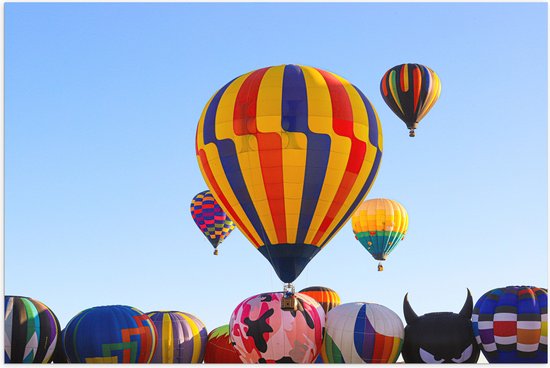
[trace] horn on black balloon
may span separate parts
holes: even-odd
[[[408,292],[405,296],[403,304],[404,317],[408,325],[414,322],[418,317],[416,313],[413,310],[408,301]]]
[[[466,318],[467,319],[471,319],[473,307],[473,301],[472,296],[469,289],[467,287],[467,298],[464,305],[459,313],[459,315]]]

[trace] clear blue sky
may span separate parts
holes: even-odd
[[[387,197],[400,201],[410,213],[409,234],[387,261],[384,272],[376,272],[377,263],[354,238],[350,223],[318,254],[295,283],[297,289],[320,284],[337,290],[344,302],[369,301],[385,305],[402,316],[402,300],[407,291],[416,313],[461,310],[468,286],[476,300],[489,289],[514,284],[547,287],[547,54],[547,4],[475,3],[229,4],[72,4],[8,3],[5,7],[5,293],[34,297],[50,306],[64,325],[81,310],[97,305],[127,304],[145,311],[173,309],[191,313],[203,320],[209,330],[228,322],[232,309],[243,299],[257,293],[281,289],[282,284],[264,258],[237,229],[221,246],[218,258],[189,215],[190,198],[206,188],[195,159],[194,142],[196,125],[205,103],[217,89],[236,76],[261,67],[289,63],[311,65],[337,73],[358,86],[377,108],[383,127],[384,151],[380,171],[368,198]],[[442,97],[421,124],[414,139],[409,138],[406,127],[383,102],[379,92],[379,82],[387,68],[406,62],[422,63],[437,71],[442,83]]]

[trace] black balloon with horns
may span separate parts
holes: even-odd
[[[475,340],[471,320],[473,305],[472,297],[468,289],[467,299],[462,309],[458,314],[450,312],[442,312],[428,313],[419,317],[413,310],[409,302],[406,294],[403,306],[405,319],[407,323],[402,351],[403,360],[407,363],[476,363],[481,352]]]

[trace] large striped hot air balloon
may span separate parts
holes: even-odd
[[[254,246],[267,258],[282,281],[288,284],[296,279],[309,262],[343,226],[367,194],[376,176],[382,155],[382,133],[379,120],[374,108],[362,92],[348,81],[332,73],[312,67],[296,65],[282,65],[259,69],[236,78],[221,88],[206,105],[198,123],[196,139],[196,152],[200,168],[206,183],[222,207]]]
[[[364,202],[355,212],[352,217],[352,227],[356,238],[371,255],[377,260],[384,261],[404,237],[408,229],[408,214],[404,207],[396,201],[388,199],[372,199]],[[381,263],[379,263],[379,271],[383,270]]]
[[[230,339],[229,325],[223,325],[209,332],[204,359],[204,363],[242,363],[238,353]]]
[[[230,331],[230,337],[243,363],[299,363],[303,364],[312,363],[317,356],[322,344],[322,333],[325,323],[325,316],[322,307],[314,299],[296,292],[297,304],[297,309],[290,311],[282,309],[281,304],[283,293],[264,293],[247,298],[237,306],[231,316],[229,325]]]
[[[69,363],[149,363],[153,356],[157,341],[157,333],[154,325],[150,318],[139,310],[130,306],[115,305],[113,306],[103,306],[95,307],[85,310],[73,317],[64,330],[63,339],[65,351]]]
[[[475,338],[488,362],[493,363],[547,363],[548,335],[547,308],[547,289],[529,286],[506,286],[508,287],[494,289],[484,294],[475,305],[472,317]]]
[[[383,99],[391,109],[407,126],[410,130],[410,136],[414,138],[417,125],[431,109],[439,97],[441,90],[441,84],[438,76],[433,70],[425,66],[418,64],[402,64],[389,69],[383,76],[380,87]]]
[[[209,190],[207,190],[197,194],[191,201],[190,209],[192,217],[196,224],[210,242],[214,248],[214,255],[218,255],[218,250],[217,248],[231,232],[235,226],[233,222],[221,208]]]
[[[51,362],[52,358],[57,342],[60,337],[60,330],[59,323],[54,313],[45,305],[39,301],[31,298],[18,296],[5,296],[4,346],[5,350],[4,361],[7,363],[47,363]]]
[[[372,303],[347,303],[336,307],[329,312],[327,316],[325,334],[321,354],[323,361],[327,363],[394,363],[399,356],[404,338],[404,329],[402,321],[396,313],[384,306]]]
[[[150,363],[200,363],[203,361],[208,333],[203,323],[196,317],[188,313],[179,312],[175,311],[165,312],[154,311],[147,314],[155,324],[158,336],[158,343],[153,357]]]

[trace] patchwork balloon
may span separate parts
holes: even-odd
[[[217,248],[232,231],[235,227],[233,222],[221,208],[209,190],[207,190],[197,194],[191,201],[190,209],[192,217],[196,224],[210,242],[214,248],[214,255],[218,255],[218,250]]]
[[[31,298],[18,296],[5,296],[5,301],[4,344],[5,352],[4,359],[5,363],[50,363],[60,334],[60,330],[59,323],[54,313],[45,305],[39,301]]]
[[[438,76],[433,70],[425,66],[418,64],[402,64],[389,69],[383,76],[380,87],[383,99],[391,109],[407,126],[410,130],[410,136],[414,137],[418,124],[430,110],[434,105],[440,95],[441,89],[441,84]]]
[[[130,306],[115,305],[94,307],[83,311],[71,319],[64,331],[63,340],[66,355],[70,363],[150,363],[157,343],[157,333],[154,325],[150,318],[139,310]]]
[[[507,286],[507,287],[490,290],[481,297],[475,305],[472,318],[475,338],[488,362],[493,363],[547,363],[548,337],[547,304],[547,289],[529,286]]]
[[[327,363],[394,363],[399,356],[404,338],[404,330],[402,321],[396,313],[384,306],[372,303],[347,303],[336,307],[329,312],[327,316],[325,334],[321,352],[322,360]]]
[[[390,254],[404,237],[408,229],[408,214],[404,207],[396,201],[388,199],[371,199],[362,203],[352,216],[352,227],[356,238],[363,246],[376,260],[385,261]],[[383,267],[379,263],[379,270],[382,271]]]
[[[158,337],[158,343],[153,356],[151,363],[202,363],[204,357],[207,339],[207,331],[203,323],[196,317],[190,314],[176,311],[164,312],[155,311],[147,313],[155,325]]]
[[[325,316],[322,307],[314,299],[299,293],[295,294],[298,303],[296,311],[286,311],[281,309],[281,300],[284,294],[275,292],[256,295],[246,299],[237,306],[231,316],[229,325],[231,341],[232,339],[243,363],[299,363],[303,364],[312,363],[317,356],[322,344],[322,333],[325,323]]]
[[[196,139],[196,153],[200,169],[208,186],[220,204],[247,238],[269,261],[280,279],[287,284],[293,282],[311,260],[343,226],[367,194],[376,177],[382,154],[382,133],[379,120],[374,108],[362,92],[348,81],[332,73],[316,68],[298,65],[282,65],[259,69],[236,78],[217,91],[206,105],[198,123]]]
[[[230,339],[229,325],[223,325],[213,330],[209,333],[206,348],[204,359],[204,363],[242,363],[239,354],[233,345]]]

